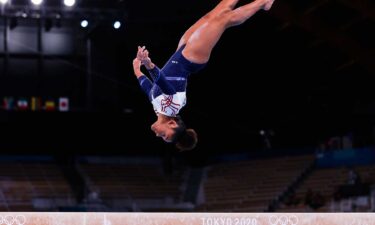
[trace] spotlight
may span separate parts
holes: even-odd
[[[115,29],[119,29],[121,26],[121,22],[117,21],[115,22],[114,22],[113,26]]]
[[[82,20],[81,22],[81,26],[82,28],[86,28],[88,25],[89,24],[87,20]]]
[[[74,6],[76,1],[74,0],[64,0],[64,5],[70,7]]]
[[[7,0],[0,0],[1,5],[2,4],[5,4],[9,1]]]
[[[44,1],[42,0],[31,0],[31,2],[35,5],[39,5]]]

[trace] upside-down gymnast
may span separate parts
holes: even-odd
[[[133,61],[133,65],[134,73],[137,78],[142,89],[147,95],[152,104],[157,117],[156,122],[152,124],[151,129],[157,136],[162,138],[166,142],[175,143],[176,147],[181,151],[190,150],[196,146],[198,140],[196,132],[192,129],[187,129],[178,112],[186,105],[186,94],[187,80],[190,74],[195,73],[202,69],[208,61],[212,50],[226,29],[242,24],[260,10],[269,10],[275,0],[256,0],[240,7],[234,8],[239,0],[222,0],[216,7],[200,19],[186,31],[180,40],[176,51],[161,70],[150,59],[148,50],[144,47],[138,46],[137,56]],[[147,69],[152,79],[151,80],[141,72],[142,64]]]

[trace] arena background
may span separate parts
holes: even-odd
[[[0,95],[2,103],[0,110],[0,211],[194,211],[239,212],[288,211],[294,212],[375,211],[375,203],[372,185],[375,181],[374,125],[375,103],[373,88],[375,79],[374,48],[375,20],[374,3],[369,0],[354,2],[345,0],[313,1],[276,0],[270,12],[262,11],[240,26],[228,29],[214,50],[206,68],[190,78],[188,86],[188,105],[180,112],[188,126],[195,128],[199,136],[199,143],[195,151],[180,153],[154,136],[149,127],[156,118],[151,105],[140,89],[131,67],[138,45],[146,45],[155,63],[161,67],[176,49],[179,39],[186,29],[218,3],[218,1],[148,1],[80,0],[72,7],[63,6],[62,1],[47,0],[39,6],[34,6],[28,1],[15,0],[1,5],[0,34]],[[115,20],[122,23],[118,30],[113,27]],[[86,29],[80,25],[83,20],[89,21]],[[240,0],[239,5],[248,3]]]

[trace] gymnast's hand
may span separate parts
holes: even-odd
[[[135,73],[136,77],[139,77],[143,75],[143,72],[142,74],[140,67],[141,69],[141,61],[137,58],[136,57],[133,61],[133,65],[134,75]]]
[[[142,65],[144,65],[148,70],[153,69],[155,65],[152,62],[149,56],[149,52],[148,51],[145,47],[145,46],[142,47],[138,46],[137,59],[141,61]]]
[[[267,11],[271,9],[272,5],[274,2],[274,0],[263,0],[264,2],[263,9]]]

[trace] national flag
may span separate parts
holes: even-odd
[[[29,105],[28,106],[28,102],[27,99],[23,98],[22,98],[18,100],[17,103],[17,109],[21,111],[23,111],[27,110]]]
[[[45,111],[55,111],[56,108],[55,103],[53,100],[47,100],[45,103],[44,107]]]
[[[42,102],[40,97],[32,97],[31,100],[31,110],[34,111],[40,111],[42,108]]]
[[[60,97],[62,98],[59,98],[59,111],[64,112],[70,111],[69,110],[69,98],[64,97]]]
[[[15,101],[13,97],[4,97],[3,100],[3,108],[8,111],[10,111],[14,110],[15,106],[14,107]]]

